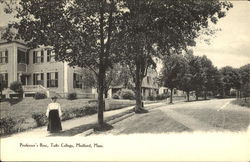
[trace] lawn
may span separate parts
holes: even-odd
[[[232,103],[238,105],[250,108],[250,97],[246,98],[243,98],[234,100]]]
[[[28,97],[21,100],[15,99],[17,100],[7,100],[3,102],[0,102],[0,110],[1,114],[0,122],[1,126],[0,128],[1,134],[11,133],[25,130],[39,126],[45,125],[47,121],[45,114],[47,107],[47,105],[51,102],[50,99],[43,99],[37,100]],[[62,99],[58,99],[57,103],[60,103],[63,113],[63,119],[61,120],[66,120],[87,115],[92,115],[90,114],[96,113],[96,102],[88,104],[89,99],[80,99],[72,100]],[[135,100],[122,100],[108,99],[109,110],[113,110],[129,106],[135,105]],[[145,101],[145,103],[151,103],[156,101]],[[33,113],[36,115],[32,117]]]
[[[222,111],[218,111],[215,109],[204,108],[202,109],[191,109],[179,108],[174,110],[178,112],[179,113],[184,114],[189,116],[193,118],[209,124],[214,127],[221,128],[232,131],[243,131],[247,129],[249,125],[250,119],[250,112],[243,109],[238,110],[234,109],[229,109],[231,108],[220,110]]]
[[[121,121],[113,125],[114,129],[105,133],[110,134],[126,134],[145,133],[156,133],[175,132],[179,132],[188,131],[188,132],[192,131],[192,130],[171,118],[166,116],[166,115],[159,110],[155,109],[149,112],[151,113],[139,114],[135,114],[135,115],[131,117]]]

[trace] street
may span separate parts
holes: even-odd
[[[163,106],[150,110],[149,113],[143,114],[136,114],[113,125],[114,128],[110,131],[104,133],[107,134],[120,134],[143,133],[158,133],[181,132],[187,132],[202,131],[206,132],[225,131],[230,131],[235,132],[242,131],[246,131],[249,125],[250,119],[250,109],[231,104],[232,99],[225,99],[221,100],[217,99],[212,100],[192,102],[184,102],[176,104]]]

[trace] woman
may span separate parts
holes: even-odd
[[[52,133],[58,132],[62,130],[61,121],[61,119],[62,113],[60,104],[56,102],[57,98],[56,96],[55,96],[51,98],[52,102],[48,105],[46,115],[48,118],[48,124],[47,131],[51,132]]]

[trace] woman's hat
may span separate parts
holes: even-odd
[[[51,99],[58,99],[56,98],[58,97],[55,96],[51,97]]]

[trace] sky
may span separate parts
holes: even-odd
[[[197,42],[196,46],[193,50],[195,55],[205,55],[212,60],[213,64],[219,68],[226,66],[231,66],[237,68],[243,65],[250,63],[250,1],[232,1],[234,7],[230,9],[227,13],[226,17],[219,20],[215,27],[221,29],[221,31],[218,31],[210,41],[209,45],[203,41]]]
[[[198,41],[196,45],[193,49],[195,55],[201,55],[199,56],[206,55],[211,61],[212,59],[213,64],[219,68],[226,66],[231,66],[237,68],[246,64],[250,63],[250,1],[230,1],[233,3],[234,7],[230,9],[227,13],[226,17],[222,18],[218,22],[214,27],[222,29],[216,33],[210,40],[210,44],[208,44],[203,41]],[[0,26],[6,26],[8,21],[13,20],[13,15],[6,15],[3,11],[3,6],[0,5]]]

